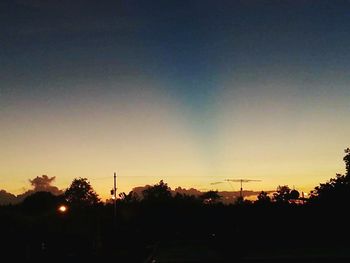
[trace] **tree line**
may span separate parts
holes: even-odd
[[[68,257],[85,258],[110,258],[116,256],[125,262],[141,262],[139,258],[149,253],[148,248],[160,242],[174,242],[180,240],[200,240],[216,249],[223,255],[229,257],[233,250],[238,256],[253,250],[288,247],[329,247],[350,246],[348,238],[350,231],[345,224],[350,218],[347,211],[350,199],[350,150],[346,148],[344,158],[346,174],[338,174],[330,180],[315,187],[306,201],[297,191],[286,186],[279,186],[273,196],[261,191],[255,202],[239,199],[234,204],[224,205],[221,201],[218,191],[208,191],[199,196],[176,193],[172,194],[168,185],[162,181],[143,190],[141,196],[133,192],[121,193],[116,203],[116,216],[113,202],[102,203],[87,178],[76,178],[62,195],[55,196],[48,192],[37,192],[25,198],[21,204],[0,207],[0,224],[2,228],[2,238],[0,245],[4,251],[19,259],[45,257],[52,257],[64,259]],[[61,205],[66,205],[68,209],[64,212],[56,209]],[[272,239],[271,243],[262,241],[268,238]]]
[[[344,159],[346,174],[338,174],[325,183],[321,183],[311,191],[308,198],[301,196],[297,190],[291,188],[287,185],[278,186],[275,192],[271,195],[264,191],[259,192],[255,201],[245,200],[239,197],[236,200],[233,205],[293,205],[300,204],[339,205],[350,201],[350,149],[346,148]],[[42,191],[35,192],[24,199],[21,204],[25,209],[35,211],[50,209],[56,204],[66,204],[74,208],[84,208],[94,206],[100,206],[104,205],[87,178],[75,178],[63,194],[59,195],[54,195],[50,192]],[[116,202],[122,205],[137,203],[154,204],[156,205],[174,202],[188,203],[194,205],[221,205],[222,198],[217,190],[212,190],[205,192],[198,196],[179,193],[172,194],[170,187],[162,179],[160,182],[143,190],[141,196],[135,192],[131,191],[128,193],[121,192]],[[106,205],[110,204],[114,200],[109,200]]]

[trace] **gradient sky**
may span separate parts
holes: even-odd
[[[350,123],[350,1],[275,0],[183,1],[161,0],[157,1],[17,0],[2,0],[0,7],[0,188],[19,195],[29,184],[28,179],[44,174],[56,177],[56,186],[66,188],[75,177],[87,177],[101,196],[108,197],[113,181],[113,172],[117,170],[119,191],[128,191],[135,186],[157,183],[161,178],[172,187],[181,186],[211,189],[210,183],[226,178],[246,178],[263,180],[244,186],[248,190],[269,190],[283,184],[306,191],[344,170],[343,149],[349,146]],[[220,184],[218,190],[229,190],[230,185]]]

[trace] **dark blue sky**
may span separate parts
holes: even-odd
[[[2,97],[12,93],[16,96],[36,88],[39,96],[47,88],[44,82],[72,81],[103,81],[136,72],[140,74],[154,75],[165,80],[174,94],[181,96],[186,100],[200,104],[219,89],[217,81],[224,74],[230,74],[239,78],[263,78],[267,74],[277,74],[284,78],[303,78],[307,80],[315,75],[349,69],[350,1],[185,1],[30,1],[2,1],[0,5],[1,37],[1,61]],[[294,76],[290,77],[290,72],[296,72]]]

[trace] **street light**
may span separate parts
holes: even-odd
[[[58,208],[58,211],[61,213],[66,213],[68,209],[68,207],[64,205],[60,205]]]

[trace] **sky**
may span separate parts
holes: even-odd
[[[118,0],[114,1],[64,0],[2,0],[0,7],[0,188],[18,195],[31,186],[28,179],[43,175],[56,178],[55,184],[61,189],[68,187],[75,177],[86,177],[101,196],[107,198],[113,185],[113,172],[118,173],[118,190],[127,192],[136,186],[158,183],[161,178],[172,187],[194,187],[198,189],[213,189],[211,183],[228,178],[244,178],[260,180],[243,186],[248,190],[270,190],[286,184],[306,192],[344,170],[343,150],[349,146],[350,125],[348,119],[350,112],[350,1],[279,0],[183,1],[152,1]],[[231,185],[219,184],[217,190],[230,190]],[[234,190],[240,189],[238,184],[233,186]]]

